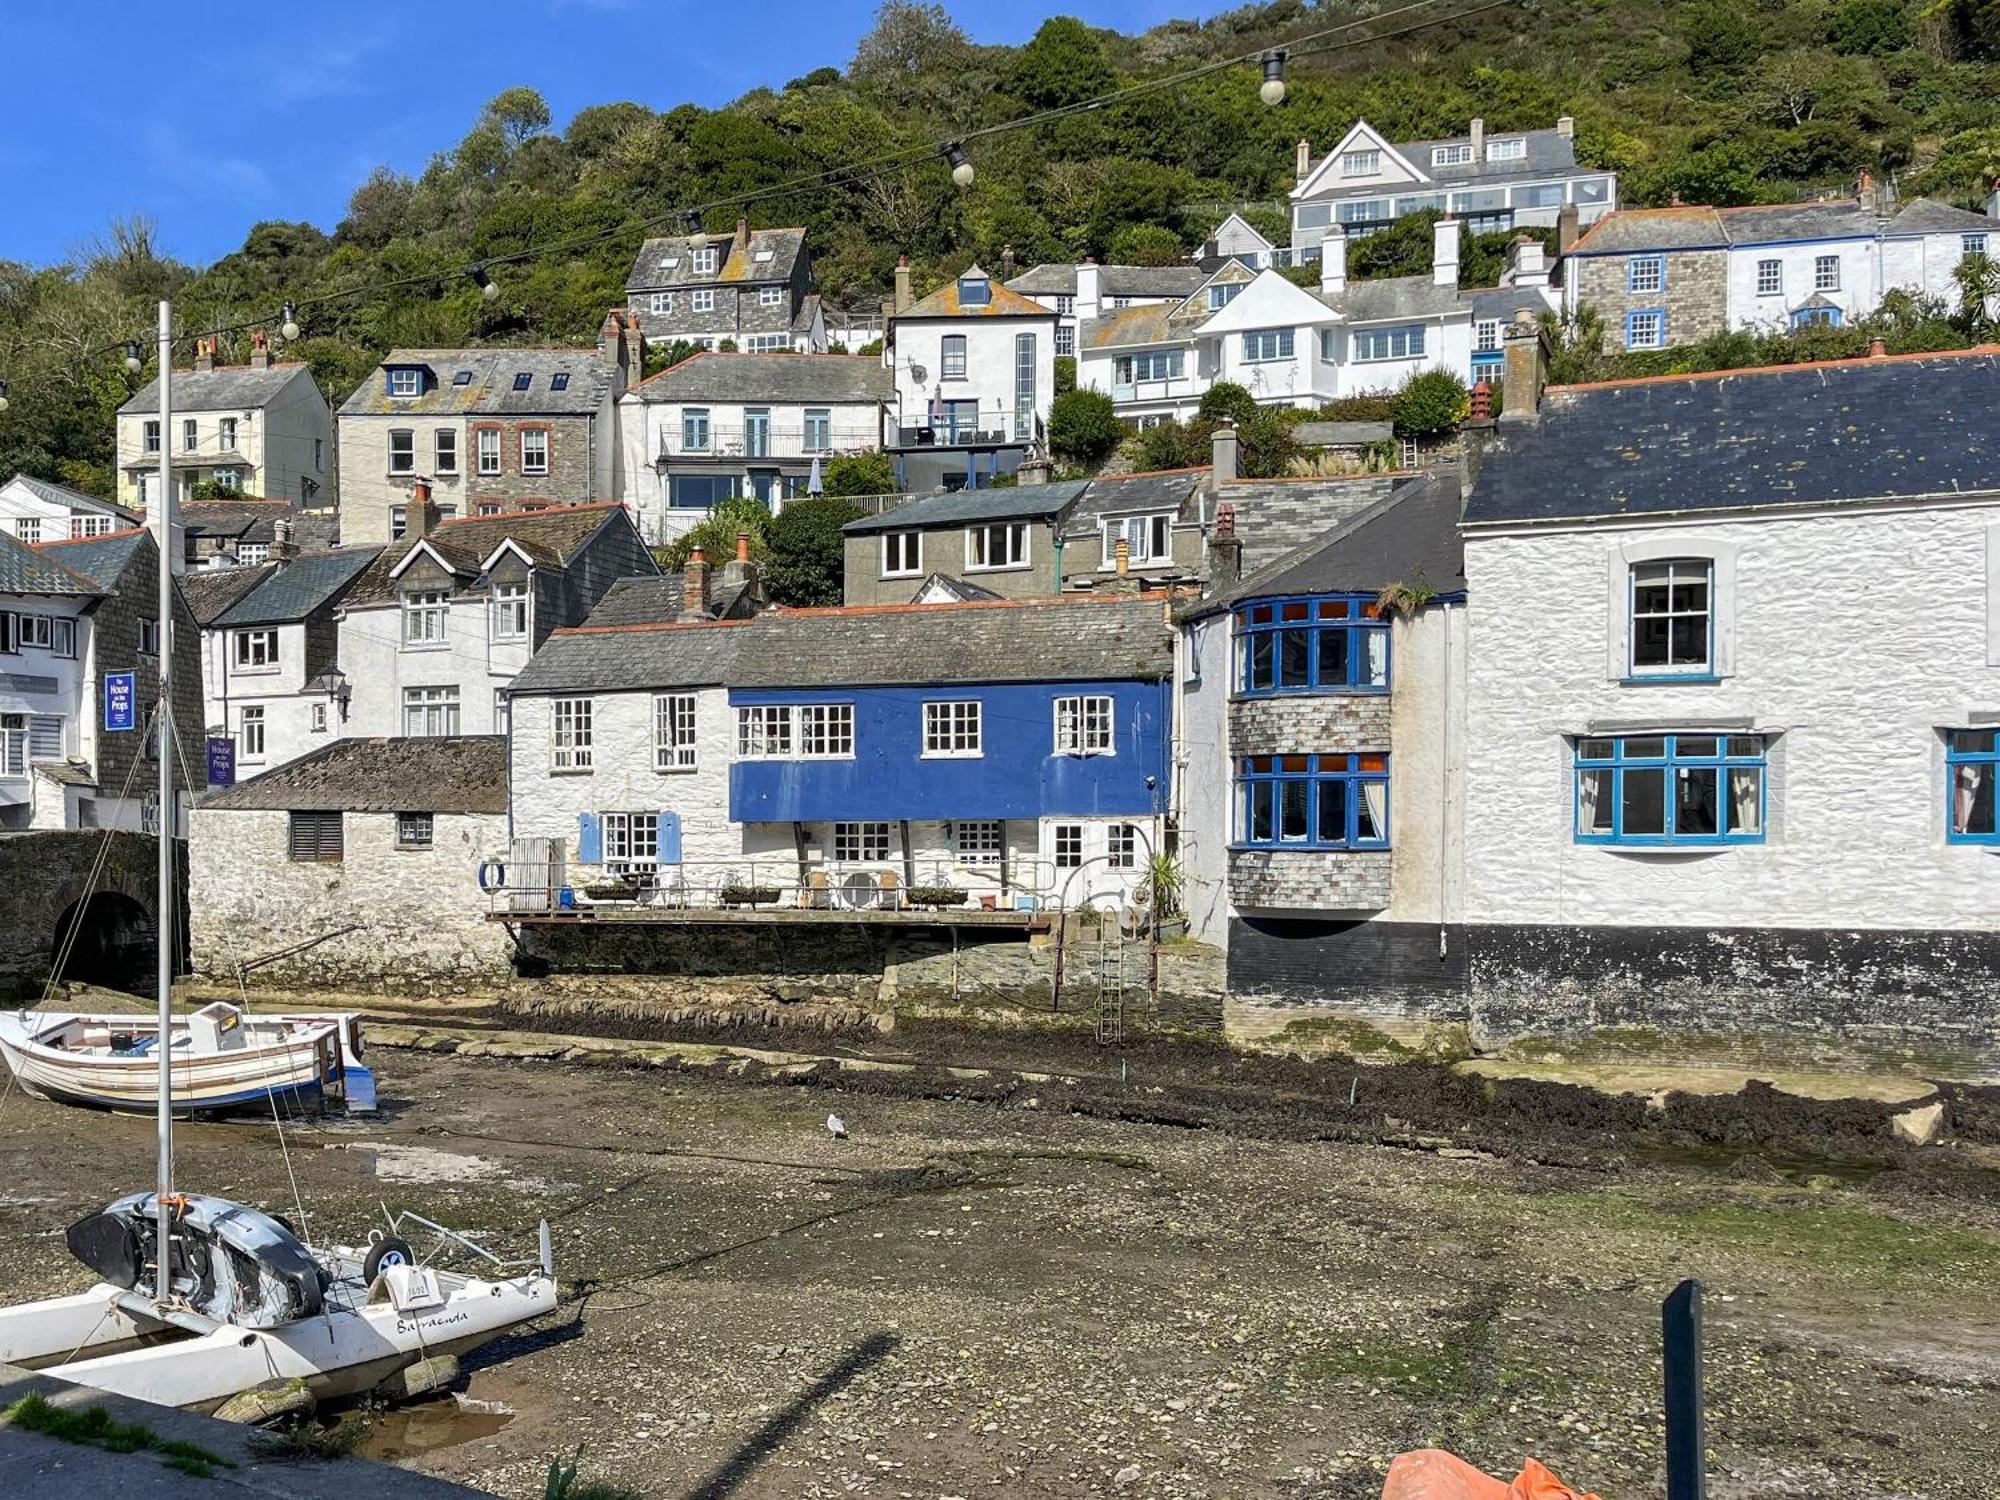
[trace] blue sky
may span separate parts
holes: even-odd
[[[353,190],[379,162],[410,173],[462,136],[487,98],[517,83],[539,88],[561,124],[583,106],[631,98],[661,110],[686,101],[712,106],[827,65],[846,66],[878,0],[781,0],[759,12],[679,0],[349,0],[337,7],[188,0],[105,0],[25,8],[8,18],[7,123],[0,132],[0,260],[57,261],[120,215],[147,214],[166,253],[201,264],[235,249],[259,219],[309,220],[331,231]],[[1191,0],[1081,0],[1056,11],[993,0],[961,0],[946,7],[978,42],[1019,43],[1050,13],[1078,14],[1093,23],[1131,32],[1199,9]]]

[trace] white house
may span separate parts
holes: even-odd
[[[883,351],[883,365],[892,372],[895,393],[887,446],[895,457],[902,491],[979,486],[997,475],[1015,472],[1026,455],[1045,449],[1047,414],[1054,395],[1054,338],[1058,317],[1052,309],[993,281],[976,265],[920,301],[912,298],[907,258],[897,267],[895,307]]]
[[[719,500],[750,495],[772,506],[809,492],[815,468],[837,456],[876,451],[882,446],[885,415],[894,395],[891,373],[874,356],[704,353],[690,357],[631,388],[619,402],[621,438],[626,448],[624,470],[632,479],[626,496],[643,535],[653,542],[668,541],[701,520]]]
[[[21,474],[0,485],[0,530],[26,543],[100,535],[140,524],[139,513],[71,488]]]
[[[1358,121],[1332,150],[1314,162],[1307,140],[1298,142],[1295,186],[1291,193],[1293,255],[1310,260],[1330,230],[1337,227],[1353,238],[1370,234],[1409,214],[1429,210],[1463,220],[1474,233],[1558,224],[1566,207],[1573,209],[1576,222],[1587,226],[1616,206],[1616,173],[1579,166],[1576,160],[1574,122],[1563,116],[1552,129],[1489,132],[1483,120],[1474,119],[1466,136],[1394,144],[1364,120]]]
[[[1463,522],[1473,624],[1467,671],[1465,902],[1473,949],[1473,1012],[1489,1030],[1668,1025],[1728,1035],[1771,1029],[1797,1038],[1943,1047],[1993,1063],[2000,1034],[1996,779],[2000,779],[2000,465],[1989,416],[2000,399],[2000,356],[1980,350],[1607,383],[1517,402],[1512,382],[1499,440],[1482,458]]]

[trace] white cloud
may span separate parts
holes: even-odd
[[[146,134],[147,154],[159,177],[183,190],[262,197],[270,193],[271,182],[264,168],[244,156],[212,152],[187,142],[175,126],[153,125]]]

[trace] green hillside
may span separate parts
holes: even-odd
[[[1324,151],[1361,115],[1400,139],[1459,133],[1473,114],[1504,131],[1575,116],[1581,157],[1619,170],[1626,203],[1776,201],[1851,185],[1860,168],[1894,176],[1902,190],[1977,207],[2000,161],[2000,0],[1528,0],[1383,41],[1352,41],[1293,60],[1284,104],[1263,106],[1254,69],[1240,68],[972,145],[977,183],[958,192],[941,159],[756,202],[753,223],[808,225],[822,288],[833,305],[878,303],[899,250],[912,255],[919,290],[1010,243],[1023,263],[1080,256],[1158,263],[1183,255],[1232,206],[1277,229],[1299,136]],[[646,221],[1014,119],[1360,17],[1387,31],[1479,3],[1447,0],[1410,15],[1402,3],[1314,8],[1289,0],[1124,37],[1057,16],[1020,49],[970,44],[941,7],[890,0],[846,67],[823,66],[719,110],[612,102],[584,110],[559,131],[532,89],[507,90],[415,179],[380,170],[359,186],[337,227],[268,221],[251,228],[241,249],[202,271],[161,258],[143,225],[116,225],[87,262],[42,268],[0,262],[0,378],[11,382],[12,409],[0,416],[0,476],[20,470],[109,492],[112,412],[131,388],[120,355],[91,351],[109,337],[151,327],[150,302],[170,291],[189,334],[271,314],[283,300],[358,288],[358,294],[308,311],[299,347],[340,400],[390,345],[587,341],[616,301]],[[597,246],[500,268],[500,296],[486,303],[459,270],[611,230]],[[720,206],[707,227],[731,227],[738,210]]]

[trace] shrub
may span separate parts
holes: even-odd
[[[770,554],[764,577],[768,595],[774,603],[798,607],[834,606],[843,602],[844,525],[865,515],[865,511],[843,499],[824,497],[791,501],[769,524],[765,532]]]
[[[1135,432],[1130,441],[1134,464],[1141,471],[1168,470],[1204,465],[1210,461],[1209,445],[1211,425],[1203,422],[1184,424],[1176,419]]]
[[[1111,398],[1101,392],[1076,388],[1057,397],[1051,405],[1048,427],[1050,449],[1056,456],[1080,463],[1099,462],[1116,447],[1122,433]]]
[[[1321,406],[1317,413],[1318,419],[1328,421],[1394,421],[1397,398],[1396,393],[1385,391],[1360,394],[1330,401]]]
[[[656,550],[655,556],[664,570],[681,571],[695,546],[702,547],[707,563],[718,568],[734,558],[738,534],[744,530],[750,532],[752,556],[761,562],[769,556],[766,532],[772,518],[762,502],[750,497],[737,497],[719,502],[709,516],[682,536]]]
[[[1412,376],[1394,400],[1394,420],[1397,434],[1410,438],[1432,437],[1455,431],[1470,409],[1469,393],[1464,383],[1455,373],[1445,370],[1431,370]]]
[[[1060,396],[1077,387],[1077,362],[1075,356],[1057,356],[1054,361],[1054,394]]]
[[[877,451],[833,458],[823,466],[823,489],[826,497],[865,496],[896,493],[898,487],[893,459],[886,453]]]
[[[1254,398],[1245,386],[1231,382],[1217,382],[1204,393],[1198,408],[1198,416],[1214,421],[1229,417],[1240,425],[1249,419],[1259,410]]]

